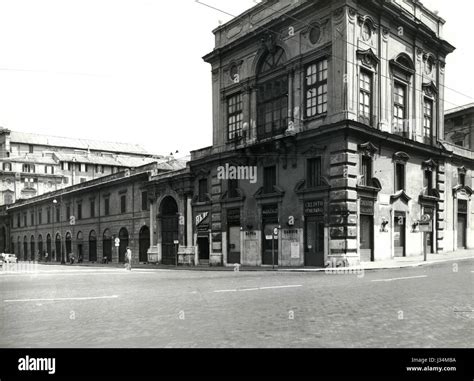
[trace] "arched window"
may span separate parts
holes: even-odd
[[[264,54],[258,67],[257,119],[257,134],[259,139],[263,139],[282,134],[288,129],[288,75],[284,69],[284,64],[286,61],[286,56],[284,51],[281,47],[277,47]]]

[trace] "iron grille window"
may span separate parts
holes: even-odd
[[[324,59],[310,65],[306,69],[306,79],[305,83],[306,93],[306,117],[311,117],[323,114],[327,112],[328,94],[328,87],[327,83],[328,75],[328,63],[327,59]]]
[[[95,200],[91,200],[90,203],[90,217],[93,218],[95,217]]]
[[[199,182],[198,186],[199,188],[198,198],[199,202],[206,202],[207,200],[208,187],[208,183],[207,179],[200,179]]]
[[[361,168],[362,182],[361,180],[362,185],[367,186],[369,186],[372,178],[372,158],[367,156],[363,156],[362,159]]]
[[[243,122],[242,99],[242,93],[234,96],[229,97],[227,102],[228,106],[228,140],[231,141],[236,139],[242,137]]]
[[[394,90],[394,123],[395,133],[403,134],[404,136],[408,132],[406,129],[406,86],[399,83],[395,83]]]
[[[322,173],[322,161],[320,157],[311,159],[308,160],[307,177],[308,187],[313,188],[318,187],[322,185],[321,179]]]
[[[276,166],[271,166],[269,167],[265,167],[264,170],[264,193],[268,194],[273,193],[275,192],[276,180]]]
[[[121,205],[121,213],[126,213],[126,195],[122,195],[120,199]]]
[[[142,211],[150,210],[149,209],[148,193],[147,191],[143,191],[142,194]]]
[[[424,172],[424,187],[428,190],[426,191],[431,192],[433,188],[433,176],[432,171],[426,170]]]
[[[110,200],[111,199],[108,198],[104,199],[104,212],[105,216],[108,216],[110,213]]]
[[[405,190],[405,165],[401,163],[397,163],[396,166],[395,177],[395,183],[396,187],[395,191]]]
[[[371,125],[372,123],[372,104],[373,74],[365,70],[361,70],[360,75],[360,85],[359,114],[362,119],[364,123]]]
[[[235,198],[239,197],[238,190],[237,192],[238,186],[238,180],[234,179],[230,179],[229,181],[228,179],[228,197],[231,198]]]
[[[427,138],[431,138],[432,134],[433,118],[433,101],[430,99],[425,98],[424,101],[424,126],[423,124],[424,132],[424,137]]]

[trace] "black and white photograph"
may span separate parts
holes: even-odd
[[[212,369],[218,366],[241,369],[252,363],[268,366],[328,368],[347,376],[352,365],[361,364],[354,374],[402,379],[474,379],[471,357],[474,340],[474,51],[472,26],[474,2],[466,0],[0,0],[0,379],[93,377],[93,369],[77,365],[96,362],[103,372],[128,372],[126,363],[145,364],[131,375],[140,380],[147,366],[182,368]],[[372,360],[387,374],[369,369]]]

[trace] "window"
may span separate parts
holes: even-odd
[[[60,207],[56,207],[56,222],[60,222],[60,213],[61,215],[60,211]]]
[[[360,79],[359,114],[364,124],[372,125],[372,104],[373,74],[366,70],[361,70],[360,75]]]
[[[95,217],[95,200],[91,200],[90,203],[90,217],[93,218]]]
[[[272,166],[270,167],[265,167],[264,170],[264,185],[263,187],[264,193],[268,194],[273,193],[275,192],[276,180],[276,166]]]
[[[327,112],[328,90],[327,80],[328,78],[328,63],[327,58],[316,63],[309,65],[306,69],[306,80],[305,84],[306,102],[306,117],[311,117],[323,114]]]
[[[104,201],[104,213],[107,217],[110,213],[110,200],[109,198],[105,198]]]
[[[425,98],[424,101],[424,117],[423,134],[425,138],[431,139],[432,134],[433,118],[433,102],[431,99]]]
[[[42,212],[40,209],[38,212],[38,224],[41,225],[43,223],[42,218]]]
[[[149,209],[148,193],[147,191],[143,191],[141,197],[142,211],[145,211]]]
[[[22,172],[27,173],[34,173],[35,171],[35,166],[30,164],[24,164],[23,163]]]
[[[321,174],[322,166],[322,161],[320,157],[317,158],[309,159],[307,163],[308,163],[307,172],[307,184],[308,188],[313,188],[321,186],[321,180],[322,172]]]
[[[426,189],[429,194],[432,191],[433,187],[433,175],[432,171],[428,170],[425,170],[424,173],[424,186]]]
[[[11,163],[3,163],[3,170],[6,171],[10,171],[10,172],[12,171],[12,167]]]
[[[66,208],[66,218],[69,219],[70,219],[71,215],[71,209],[69,205],[67,205]]]
[[[242,94],[238,94],[228,98],[227,105],[228,103],[228,140],[231,141],[238,138],[242,137],[243,118],[242,105]]]
[[[51,210],[49,207],[47,210],[47,223],[50,224],[51,222]]]
[[[230,179],[229,181],[228,179],[228,197],[231,198],[235,198],[239,197],[238,188],[239,185],[238,180],[234,179]]]
[[[120,201],[121,207],[121,213],[126,213],[126,195],[121,195]]]
[[[362,157],[361,168],[361,173],[362,179],[361,184],[365,186],[369,186],[371,182],[372,178],[372,158],[368,156],[364,156]]]
[[[29,145],[29,153],[32,154],[34,153],[34,146],[33,145]]]
[[[31,212],[30,217],[31,226],[34,226],[34,213],[32,213]]]
[[[78,220],[82,220],[82,204],[78,203],[80,204],[77,204],[77,218]]]
[[[20,228],[21,224],[21,219],[20,214],[18,214],[17,219],[17,228]]]
[[[68,171],[72,171],[73,169],[73,163],[69,162],[68,165]]]
[[[465,187],[466,185],[466,175],[463,173],[459,173],[459,185],[462,185],[460,186]]]
[[[396,164],[395,179],[395,191],[397,192],[405,189],[405,164],[399,163]]]
[[[207,200],[208,187],[208,183],[207,179],[200,179],[199,182],[198,187],[199,185],[199,202],[206,202]]]
[[[288,128],[288,79],[287,74],[283,76],[269,80],[258,87],[257,125],[257,134],[259,139],[269,138],[284,133]]]
[[[464,141],[458,141],[454,143],[456,144],[454,145],[461,147],[465,146],[464,145]]]
[[[27,225],[27,214],[24,214],[23,217],[23,222],[25,228]]]
[[[400,83],[396,82],[394,89],[394,132],[403,136],[407,136],[406,123],[405,124],[406,116],[406,86]]]

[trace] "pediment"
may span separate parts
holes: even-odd
[[[380,60],[370,47],[369,49],[365,50],[357,50],[357,56],[360,61],[367,66],[374,68],[376,68],[380,62]]]
[[[423,88],[423,92],[428,96],[433,97],[437,95],[438,95],[439,91],[437,87],[433,81],[431,81],[427,83],[423,83],[422,88]]]
[[[361,152],[367,156],[373,157],[378,151],[378,149],[373,143],[369,142],[366,143],[362,144],[361,143],[358,147],[360,152]]]
[[[408,196],[404,190],[402,190],[391,196],[391,202],[392,204],[396,202],[396,201],[400,201],[404,203],[404,204],[408,204],[412,199],[412,198]]]

